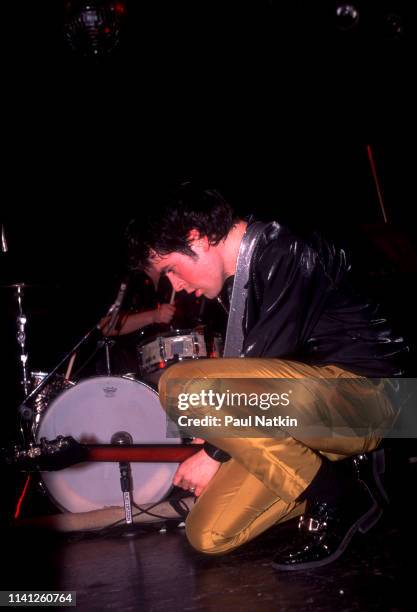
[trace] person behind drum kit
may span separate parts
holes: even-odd
[[[100,321],[100,327],[103,335],[114,336],[125,335],[139,330],[149,325],[162,324],[170,324],[175,313],[175,305],[171,304],[162,304],[153,309],[140,312],[125,312],[120,315],[119,322],[115,327],[115,328],[107,333],[107,327],[110,317],[106,317]]]
[[[147,278],[145,282],[148,289],[151,285],[155,290],[151,290],[154,304],[153,308],[137,311],[122,311],[118,317],[116,324],[113,329],[109,330],[109,324],[111,320],[111,316],[104,317],[100,322],[100,327],[103,335],[116,336],[129,334],[152,325],[167,324],[171,323],[176,309],[174,303],[160,303],[157,301],[158,293],[158,286],[160,279],[160,275],[153,269],[146,269]],[[140,296],[135,296],[136,301],[140,304]],[[170,295],[175,296],[175,292]]]
[[[132,374],[155,387],[162,373],[161,342],[168,353],[178,350],[177,359],[192,358],[189,354],[191,346],[194,357],[209,354],[212,358],[221,354],[222,342],[222,332],[224,325],[224,314],[217,305],[213,310],[206,302],[205,298],[197,299],[183,291],[177,293],[166,276],[162,276],[151,269],[147,269],[145,275],[131,274],[128,286],[130,290],[127,301],[130,310],[123,309],[117,318],[113,327],[109,328],[112,316],[107,316],[101,320],[100,325],[103,335],[116,339],[116,344],[112,349],[112,361],[113,373],[122,374]],[[166,355],[165,367],[169,367],[175,360]],[[103,357],[97,368],[104,372],[105,363]],[[146,365],[143,361],[146,355]]]
[[[112,375],[132,375],[136,378],[140,378],[139,364],[137,358],[137,346],[143,339],[151,336],[162,330],[166,331],[169,327],[177,310],[173,299],[174,293],[171,285],[167,279],[161,279],[160,275],[151,270],[147,270],[140,274],[131,274],[127,283],[127,292],[120,311],[114,322],[111,314],[101,319],[100,326],[103,336],[110,338],[110,363]],[[105,352],[100,349],[98,358],[94,365],[94,371],[90,374],[107,374],[107,365]]]
[[[340,556],[357,530],[364,533],[378,520],[381,510],[372,484],[364,481],[365,452],[377,449],[381,439],[376,430],[381,423],[390,427],[396,412],[383,386],[388,378],[373,382],[366,377],[394,377],[403,375],[408,348],[403,338],[394,334],[379,306],[361,298],[350,286],[350,266],[346,253],[316,232],[304,238],[274,220],[259,229],[249,265],[242,350],[234,358],[183,362],[172,366],[163,375],[159,384],[160,401],[171,417],[177,408],[179,394],[172,391],[198,391],[198,379],[212,380],[214,393],[221,388],[221,381],[239,378],[233,390],[245,391],[245,380],[282,381],[307,380],[303,392],[293,398],[293,408],[321,423],[323,416],[342,415],[348,434],[304,439],[301,432],[283,437],[261,437],[251,430],[247,438],[216,436],[214,431],[201,450],[180,465],[173,480],[174,484],[195,494],[197,500],[186,520],[186,536],[196,549],[209,554],[219,554],[233,550],[277,523],[299,516],[297,534],[280,544],[273,565],[277,570],[304,569],[327,564]],[[167,276],[175,289],[215,298],[243,273],[240,253],[255,229],[252,220],[238,218],[227,201],[216,190],[206,190],[188,183],[183,185],[137,225],[132,221],[127,231],[132,267],[152,267],[156,272]],[[335,380],[348,386],[351,395],[345,396],[319,381]],[[186,416],[201,416],[202,399],[189,404]]]

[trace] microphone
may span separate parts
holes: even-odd
[[[123,494],[123,498],[126,524],[132,524],[133,520],[132,518],[131,497],[131,492],[132,488],[130,462],[119,462],[120,472],[121,477],[120,478],[121,489]],[[118,445],[129,445],[133,444],[133,438],[127,431],[118,431],[111,438],[111,444]]]
[[[123,280],[121,284],[117,295],[116,300],[109,310],[109,315],[111,312],[111,317],[109,323],[107,327],[107,335],[109,335],[113,330],[115,326],[124,298],[127,288],[128,284],[127,280]]]

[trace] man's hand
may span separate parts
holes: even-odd
[[[181,463],[176,472],[173,479],[173,484],[185,490],[191,490],[197,498],[202,492],[219,469],[221,463],[208,456],[204,450],[202,450]]]
[[[170,304],[161,304],[154,312],[154,323],[170,323],[174,315],[175,311],[175,306]]]

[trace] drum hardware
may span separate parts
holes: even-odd
[[[204,336],[206,344],[206,349],[207,357],[212,358],[221,358],[223,355],[223,338],[221,333],[212,331],[204,324],[199,324],[193,329],[197,333]]]
[[[223,350],[224,346],[222,335],[220,333],[216,333],[212,335],[212,340],[210,344],[210,350],[209,357],[212,358],[221,358],[223,354]]]
[[[15,289],[14,293],[17,306],[17,332],[16,336],[19,348],[19,359],[21,366],[21,375],[22,377],[20,382],[23,388],[23,392],[25,397],[28,395],[30,387],[30,380],[28,368],[28,355],[26,347],[27,332],[26,330],[28,319],[24,311],[24,301],[25,289],[40,288],[42,285],[23,283],[15,283],[7,285],[1,285],[1,289]],[[2,232],[2,252],[7,252],[7,243],[4,242],[5,246],[5,250],[3,250],[3,241],[5,237]],[[27,411],[26,416],[29,416],[29,411]]]
[[[97,345],[99,349],[103,348],[103,346],[105,350],[106,368],[106,372],[108,376],[110,376],[112,372],[110,356],[110,350],[115,344],[115,340],[114,340],[109,337],[106,337],[98,341]]]
[[[208,356],[204,334],[198,331],[190,329],[182,330],[179,329],[171,331],[165,332],[144,341],[138,345],[138,351],[139,371],[142,379],[150,384],[157,384],[161,374],[166,368],[175,363],[184,359],[189,359],[204,358]]]
[[[17,283],[7,287],[15,289],[15,295],[17,306],[17,334],[16,336],[18,344],[20,348],[20,361],[22,373],[21,383],[23,387],[24,395],[28,395],[29,389],[28,362],[28,354],[26,350],[26,331],[27,317],[24,311],[23,302],[24,304],[24,289],[29,286],[24,283]]]
[[[73,367],[77,354],[75,351],[71,356],[68,363],[65,373],[64,378],[66,380],[70,380]]]
[[[20,347],[20,359],[22,367],[22,378],[21,383],[23,386],[25,396],[28,394],[29,387],[29,383],[27,365],[28,354],[26,351],[26,339],[25,326],[27,322],[27,318],[23,311],[23,294],[24,296],[23,284],[18,284],[16,290],[16,298],[18,306],[17,329],[18,329],[17,336],[18,343]]]
[[[61,392],[70,387],[77,384],[69,379],[70,373],[68,367],[65,375],[60,375],[56,374],[50,381],[50,382],[43,386],[33,398],[31,402],[32,419],[31,430],[33,439],[35,439],[36,429],[38,427],[42,413],[46,410],[48,406]],[[48,373],[40,371],[33,371],[30,373],[31,387],[33,389],[38,386],[40,382],[44,380],[48,375]]]
[[[132,512],[131,493],[132,489],[131,470],[130,462],[125,461],[119,462],[120,476],[120,483],[123,496],[123,502],[125,514],[125,520],[126,524],[132,524],[133,521],[132,516]],[[133,437],[127,432],[121,431],[114,434],[111,438],[111,444],[123,446],[128,446],[133,444]]]
[[[192,329],[179,329],[159,334],[143,340],[137,345],[138,357],[138,366],[141,378],[147,383],[157,387],[161,374],[169,367],[179,361],[190,359],[213,358],[221,358],[223,350],[223,341],[220,333],[207,334],[203,325]]]

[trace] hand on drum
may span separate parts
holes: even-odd
[[[197,497],[200,495],[219,469],[221,463],[208,456],[204,450],[202,450],[181,463],[176,472],[173,479],[173,484],[185,490],[189,490]]]
[[[170,323],[175,313],[175,306],[171,304],[160,304],[154,312],[154,323],[166,323],[164,324]]]

